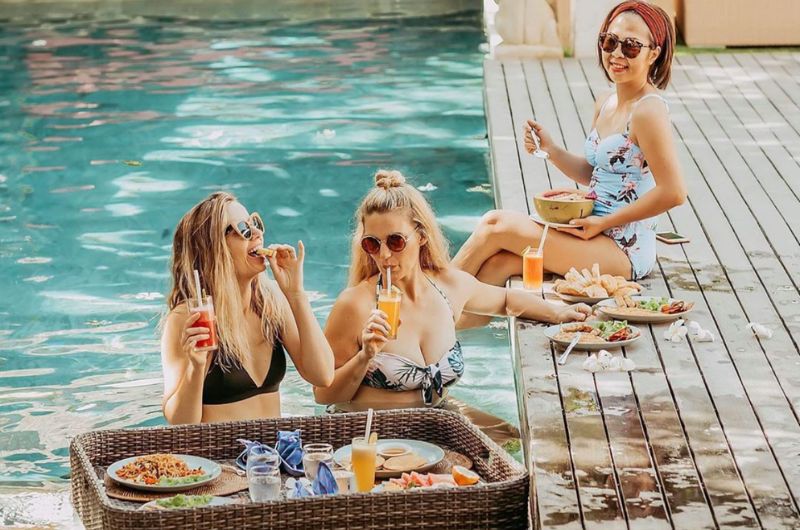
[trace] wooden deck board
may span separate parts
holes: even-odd
[[[717,335],[716,343],[667,342],[660,337],[666,326],[654,326],[624,354],[637,363],[637,371],[627,374],[590,374],[581,369],[581,353],[556,370],[552,353],[539,327],[517,320],[514,334],[515,353],[524,374],[518,378],[528,430],[528,456],[535,484],[532,498],[535,527],[712,528],[716,527],[791,528],[800,526],[800,414],[800,289],[800,191],[800,55],[759,53],[679,57],[668,93],[680,156],[690,192],[690,202],[663,217],[659,229],[676,229],[692,238],[688,246],[659,246],[659,267],[646,282],[648,291],[697,301],[693,317]],[[533,114],[559,143],[578,153],[591,126],[595,98],[607,91],[608,84],[593,60],[563,60],[487,63],[487,99],[490,75],[503,77],[490,84],[507,87],[506,109],[501,111],[502,130],[513,134],[517,145],[512,157],[508,145],[495,146],[490,133],[493,161],[503,150],[516,164],[514,191],[528,194],[517,209],[528,212],[530,195],[549,187],[575,185],[550,164],[535,160],[522,150],[522,122]],[[757,340],[743,326],[754,319],[774,329],[772,340]],[[487,103],[491,131],[493,106]],[[495,107],[504,99],[495,95]]]

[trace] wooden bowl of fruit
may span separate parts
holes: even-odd
[[[540,218],[546,222],[553,223],[569,223],[570,219],[585,218],[592,214],[594,204],[594,200],[586,197],[588,192],[576,189],[563,188],[561,189],[554,189],[537,194],[534,198],[534,206]]]

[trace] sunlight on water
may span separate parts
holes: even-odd
[[[370,186],[372,172],[381,167],[401,169],[431,200],[456,250],[492,203],[487,171],[487,147],[482,95],[482,27],[477,12],[444,18],[287,24],[260,22],[221,23],[146,19],[102,21],[68,20],[43,27],[1,26],[0,80],[0,276],[4,279],[0,310],[0,505],[0,525],[57,523],[67,528],[73,515],[66,495],[69,439],[94,429],[161,425],[161,377],[157,326],[164,306],[173,229],[182,214],[212,190],[235,191],[246,206],[266,218],[268,242],[306,242],[306,285],[316,315],[324,321],[346,278],[353,208]],[[467,370],[454,396],[514,423],[518,422],[506,331],[488,328],[462,334]],[[285,414],[318,414],[308,385],[291,368],[282,387]]]

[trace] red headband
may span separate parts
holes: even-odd
[[[648,27],[650,32],[653,37],[655,45],[664,49],[669,33],[668,22],[661,13],[659,9],[648,3],[638,0],[627,0],[616,6],[611,13],[608,19],[610,22],[620,14],[624,12],[634,12],[642,18]]]

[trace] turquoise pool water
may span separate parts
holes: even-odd
[[[478,12],[446,17],[292,24],[257,22],[218,23],[159,19],[99,21],[65,20],[42,27],[0,26],[0,279],[0,487],[64,487],[70,437],[92,429],[158,425],[164,423],[160,410],[161,377],[156,324],[164,304],[172,230],[180,216],[197,201],[217,188],[234,191],[246,206],[266,217],[269,240],[291,242],[303,239],[307,245],[306,284],[321,322],[345,281],[352,212],[378,167],[399,168],[425,190],[456,250],[481,215],[493,205],[487,171],[488,149],[482,99],[482,26]],[[462,334],[468,371],[454,395],[516,424],[516,404],[506,330],[488,328]],[[292,371],[282,388],[286,414],[315,413],[310,388]],[[0,523],[36,522],[43,516],[0,502]]]

